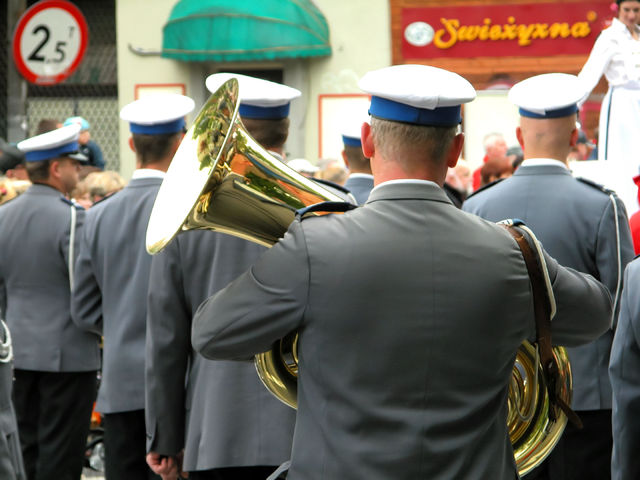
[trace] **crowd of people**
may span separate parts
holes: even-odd
[[[573,376],[573,398],[565,410],[572,420],[550,455],[524,478],[544,480],[640,478],[640,425],[636,419],[640,393],[640,303],[637,297],[640,260],[635,261],[627,209],[612,190],[570,174],[569,160],[589,158],[591,146],[576,123],[579,106],[590,89],[579,76],[557,73],[534,76],[512,86],[508,98],[519,108],[518,147],[510,149],[501,133],[484,136],[484,162],[475,172],[463,159],[462,106],[477,96],[471,84],[456,73],[423,65],[397,65],[366,73],[358,86],[371,97],[368,118],[344,131],[342,158],[315,162],[285,157],[290,105],[302,92],[288,86],[237,74],[213,74],[204,84],[214,94],[235,78],[239,88],[239,115],[246,131],[282,166],[279,175],[261,170],[275,197],[266,200],[264,190],[250,192],[267,202],[286,201],[293,169],[344,200],[301,210],[285,234],[272,248],[224,233],[193,229],[179,233],[155,256],[147,253],[147,227],[156,198],[187,133],[186,117],[196,108],[192,98],[174,94],[144,97],[124,106],[119,115],[129,126],[137,167],[127,185],[115,172],[103,171],[104,161],[85,134],[90,126],[80,117],[41,125],[40,132],[16,145],[0,144],[0,168],[6,179],[0,187],[0,400],[0,478],[10,480],[80,479],[92,408],[104,415],[105,479],[280,479],[519,479],[507,425],[509,388],[515,356],[523,341],[537,342],[543,359],[551,345],[566,345]],[[297,331],[297,411],[283,404],[264,388],[250,359]],[[198,173],[210,168],[209,187],[233,172],[207,162],[198,156]],[[640,16],[640,1],[618,0],[622,20],[632,5]],[[555,405],[553,359],[544,372]],[[234,189],[251,190],[251,181],[234,177]],[[215,194],[197,208],[216,209]],[[198,154],[215,147],[198,144]],[[510,219],[511,230],[495,222]]]

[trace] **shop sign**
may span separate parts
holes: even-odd
[[[612,13],[608,2],[593,1],[578,3],[567,3],[507,4],[480,6],[422,7],[406,7],[402,9],[402,54],[405,59],[414,59],[451,57],[462,58],[506,56],[542,56],[563,54],[567,55],[588,54],[601,30],[611,22]]]

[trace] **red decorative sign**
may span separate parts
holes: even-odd
[[[85,18],[79,9],[71,2],[64,0],[42,0],[31,7],[24,13],[17,23],[13,38],[13,56],[17,69],[29,82],[47,85],[59,83],[72,74],[79,65],[86,51],[88,42],[88,26]]]
[[[613,16],[609,2],[601,1],[592,2],[535,4],[508,4],[481,6],[423,7],[402,9],[402,54],[405,59],[417,59],[449,57],[464,58],[506,56],[532,56],[588,54],[601,30],[609,24]]]

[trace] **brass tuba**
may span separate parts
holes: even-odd
[[[200,111],[177,151],[157,196],[149,221],[146,240],[147,250],[152,254],[159,252],[181,231],[205,229],[231,234],[267,246],[272,246],[282,237],[295,217],[296,210],[323,201],[342,201],[339,197],[315,182],[295,172],[264,149],[247,133],[238,115],[238,84],[236,79],[230,79],[215,92]],[[535,346],[525,341],[518,351],[508,391],[508,427],[519,474],[524,475],[540,463],[551,451],[559,439],[567,422],[566,415],[550,403]],[[293,332],[274,344],[272,350],[255,356],[256,369],[263,383],[277,398],[293,408],[297,406],[297,333]],[[554,351],[560,372],[560,395],[569,405],[571,398],[571,373],[566,351],[561,347],[555,347]]]

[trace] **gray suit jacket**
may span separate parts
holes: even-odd
[[[0,347],[0,479],[7,480],[26,480],[19,438],[15,413],[12,401],[13,374],[12,365],[5,348]],[[6,336],[4,327],[0,326],[0,342],[3,346],[10,343],[10,336]]]
[[[628,220],[623,203],[615,196],[615,209],[610,195],[595,187],[574,178],[568,170],[560,166],[521,166],[514,176],[474,195],[464,203],[463,210],[476,214],[490,221],[497,221],[507,218],[520,218],[532,229],[547,251],[561,264],[592,275],[608,288],[617,307],[624,268],[634,255]],[[576,410],[610,409],[612,392],[608,372],[609,356],[614,332],[613,327],[592,344],[568,349],[573,377],[573,394],[572,407]]]
[[[153,257],[149,294],[146,383],[147,395],[146,413],[147,417],[148,449],[166,455],[174,455],[184,448],[184,470],[191,471],[235,466],[278,465],[290,457],[295,411],[281,403],[262,385],[252,362],[209,361],[192,351],[190,340],[192,317],[201,302],[225,286],[253,263],[266,248],[237,238],[208,231],[192,231],[180,234],[165,250]]]
[[[91,371],[99,368],[98,336],[82,331],[72,323],[70,309],[69,250],[71,226],[71,209],[75,207],[54,188],[44,185],[34,184],[23,194],[0,209],[0,309],[4,312],[13,337],[15,361],[15,368],[28,370],[58,372]],[[77,253],[85,212],[81,208],[76,210],[76,220],[74,249]]]
[[[208,358],[242,358],[269,348],[273,341],[296,329],[300,332],[298,351],[300,362],[297,418],[289,479],[302,479],[513,479],[516,475],[512,447],[506,430],[507,390],[516,351],[523,340],[533,336],[534,324],[529,280],[519,248],[506,230],[455,208],[437,184],[385,184],[374,190],[365,206],[344,214],[311,218],[293,223],[285,237],[235,282],[202,304],[195,316],[192,338],[195,348]],[[611,310],[610,297],[605,288],[592,278],[560,267],[551,257],[547,258],[558,304],[558,315],[553,324],[555,339],[574,344],[589,341],[606,329]]]
[[[147,307],[146,296],[148,290],[151,256],[146,252],[145,241],[148,221],[162,178],[141,178],[132,180],[123,190],[98,203],[88,211],[75,270],[76,279],[72,299],[72,314],[75,324],[80,328],[103,335],[104,339],[102,377],[96,407],[101,413],[112,413],[144,409],[144,357]]]
[[[638,456],[640,449],[640,298],[638,291],[640,284],[640,260],[636,259],[627,266],[625,273],[625,286],[623,290],[618,324],[612,348],[609,371],[613,388],[613,416],[612,420],[613,434],[612,480],[628,480],[640,478],[640,463]]]
[[[374,180],[372,175],[371,178],[358,176],[354,177],[353,176],[349,176],[346,181],[344,187],[350,191],[355,198],[358,204],[362,205],[366,202],[368,198],[370,193],[374,186]]]

